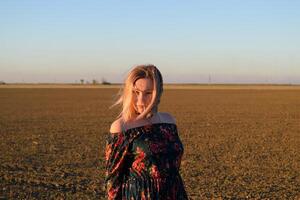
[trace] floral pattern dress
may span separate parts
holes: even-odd
[[[179,137],[176,124],[166,123],[158,123],[132,128],[122,132],[108,134],[106,141],[105,164],[106,168],[105,175],[105,184],[107,199],[134,200],[182,200],[188,199],[183,180],[179,174],[179,170],[184,149],[183,145]]]

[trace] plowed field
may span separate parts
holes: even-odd
[[[169,112],[176,118],[180,136],[185,149],[180,172],[185,183],[186,189],[191,199],[300,199],[300,90],[291,88],[246,88],[241,87],[233,89],[229,86],[225,88],[203,89],[165,89],[159,108],[160,112]],[[107,109],[112,103],[113,95],[117,93],[118,88],[57,88],[0,88],[0,95],[0,198],[19,199],[66,199],[104,199],[103,185],[104,175],[104,150],[105,144],[104,137],[108,132],[110,124],[118,113],[117,109]]]

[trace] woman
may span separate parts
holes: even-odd
[[[122,105],[122,110],[117,120],[112,123],[107,139],[106,148],[106,166],[105,183],[108,199],[146,199],[175,200],[188,199],[183,182],[179,173],[180,164],[184,149],[177,132],[177,128],[175,120],[169,113],[158,113],[158,107],[163,90],[163,81],[160,71],[153,65],[142,65],[136,67],[130,71],[125,82],[125,85],[119,99],[113,106],[118,105]]]

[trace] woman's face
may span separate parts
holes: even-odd
[[[153,87],[153,83],[151,79],[147,78],[140,78],[142,79],[138,79],[135,83],[133,91],[134,101],[135,106],[136,110],[139,114],[143,112],[147,107],[150,103],[152,98]]]

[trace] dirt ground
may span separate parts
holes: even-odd
[[[180,137],[184,146],[184,155],[182,160],[180,172],[190,199],[300,199],[300,91],[298,87],[289,86],[268,88],[264,86],[260,87],[241,86],[234,88],[229,86],[209,89],[207,85],[206,88],[167,88],[164,92],[159,108],[160,112],[169,112],[176,118]],[[107,109],[112,103],[118,88],[33,88],[1,87],[0,92],[0,162],[0,198],[23,199],[104,199],[103,181],[104,177],[104,150],[105,144],[104,137],[108,132],[110,124],[118,114],[118,109]]]

